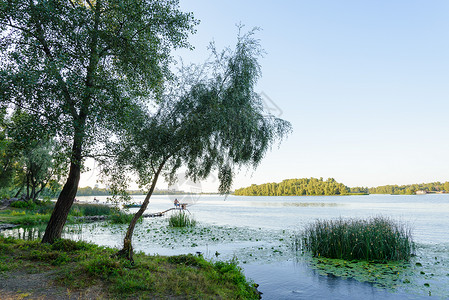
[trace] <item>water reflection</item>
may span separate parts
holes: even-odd
[[[3,231],[1,234],[6,237],[12,237],[17,239],[30,240],[30,241],[39,240],[43,237],[45,230],[46,226],[45,225],[43,226],[31,227],[27,227],[15,228]]]
[[[260,284],[259,289],[263,294],[263,299],[340,299],[344,300],[353,299],[419,299],[424,298],[401,291],[395,291],[394,295],[389,290],[377,288],[371,284],[359,282],[353,279],[344,279],[332,276],[323,276],[311,269],[307,268],[305,264],[291,261],[273,264],[253,264],[245,265],[243,269],[246,276],[250,278],[257,278],[257,283]]]
[[[21,239],[30,241],[41,240],[45,232],[46,225],[39,225],[41,226],[25,227],[18,227],[1,231],[0,234],[6,237],[12,237],[17,239]],[[69,238],[75,240],[83,240],[83,227],[82,223],[77,225],[71,225],[64,227],[62,235],[63,238]]]

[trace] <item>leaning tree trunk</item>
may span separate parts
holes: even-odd
[[[163,167],[165,163],[165,159],[160,165],[158,169],[154,175],[150,189],[146,196],[144,201],[140,208],[136,213],[131,221],[124,239],[124,244],[122,249],[115,254],[115,256],[125,258],[134,263],[133,257],[132,238],[134,229],[138,219],[142,216],[146,209],[149,203],[149,201],[155,188],[158,178]]]
[[[21,186],[15,195],[14,198],[18,198],[23,189],[23,186]]]
[[[45,231],[42,241],[42,243],[53,243],[57,239],[61,238],[62,231],[77,192],[78,186],[80,180],[81,148],[81,139],[76,139],[72,149],[73,152],[70,167],[69,175],[65,184],[59,196]]]

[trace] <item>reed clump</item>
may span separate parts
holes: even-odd
[[[109,219],[111,223],[116,224],[129,224],[132,220],[134,216],[134,214],[128,214],[119,211],[111,215],[110,215]],[[138,222],[142,222],[142,218],[140,218]]]
[[[415,248],[410,227],[401,222],[397,222],[387,217],[380,216],[367,219],[351,219],[317,220],[313,223],[306,226],[304,232],[296,237],[295,242],[297,250],[302,249],[309,252],[316,257],[322,257],[351,260],[390,261],[409,260],[413,254]]]
[[[169,226],[172,227],[192,227],[196,226],[196,220],[183,211],[182,211],[177,213],[173,214],[169,217]]]

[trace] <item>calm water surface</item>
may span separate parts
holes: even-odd
[[[135,250],[153,254],[169,255],[201,252],[209,259],[230,259],[236,256],[246,275],[260,285],[259,290],[263,292],[263,299],[380,299],[417,299],[428,298],[449,299],[449,194],[406,196],[383,195],[353,196],[256,197],[203,195],[199,196],[152,196],[147,213],[159,212],[171,207],[175,198],[190,205],[189,210],[199,224],[195,232],[179,234],[167,228],[167,220],[163,218],[145,219],[136,229],[134,239]],[[393,291],[357,281],[320,275],[311,268],[305,259],[291,250],[292,236],[301,230],[307,224],[317,219],[348,218],[365,218],[379,215],[386,216],[409,224],[413,230],[414,238],[418,245],[418,258],[430,271],[416,279],[415,288],[400,287]],[[92,241],[98,244],[120,247],[126,226],[94,224],[68,226],[64,237]],[[26,234],[21,228],[2,233],[8,235]],[[81,201],[91,202],[94,197],[80,197]],[[135,196],[134,200],[138,202],[143,201],[144,196]],[[104,202],[106,197],[96,197]]]

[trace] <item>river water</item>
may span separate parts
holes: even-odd
[[[200,253],[210,260],[224,260],[237,259],[247,277],[259,284],[264,299],[421,299],[426,298],[449,299],[449,194],[434,194],[430,195],[397,196],[393,195],[345,196],[262,197],[202,195],[152,196],[147,213],[160,212],[172,207],[175,197],[182,203],[189,203],[188,210],[198,223],[196,227],[188,230],[170,229],[167,225],[167,217],[145,219],[136,227],[133,243],[135,250],[151,254],[172,255],[187,253]],[[374,216],[390,217],[411,227],[417,247],[416,254],[403,276],[399,276],[393,285],[361,282],[354,279],[324,275],[314,268],[308,255],[295,252],[292,245],[296,235],[308,224],[317,219],[352,218],[365,218]],[[112,225],[105,222],[67,226],[63,237],[90,241],[102,245],[120,247],[126,229],[126,225]],[[16,229],[2,232],[5,236],[41,235],[37,229]],[[94,197],[80,197],[81,202],[90,202]],[[136,203],[143,201],[143,196],[133,196]],[[107,197],[97,197],[102,203]],[[135,212],[137,208],[132,208],[129,212]]]

